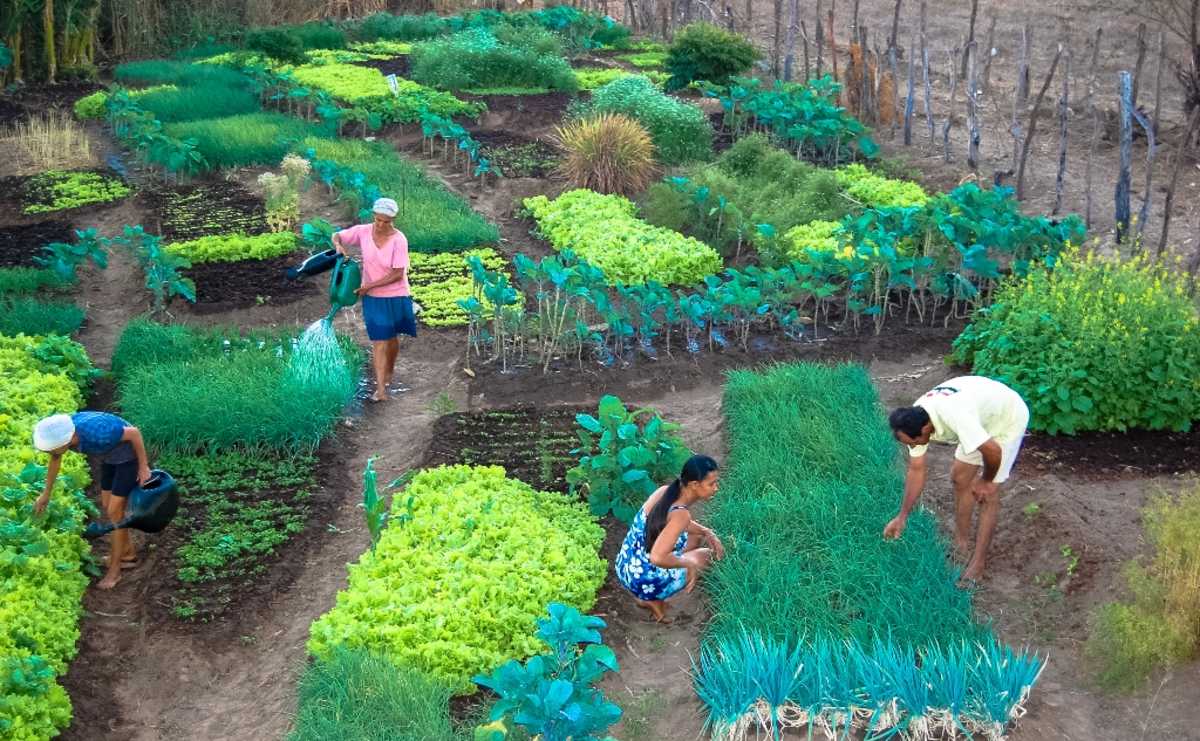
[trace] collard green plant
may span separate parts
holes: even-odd
[[[72,282],[76,279],[78,267],[89,260],[100,269],[106,268],[108,256],[107,245],[97,234],[95,228],[85,230],[76,230],[77,241],[73,244],[53,243],[46,245],[43,249],[43,254],[35,257],[35,262],[41,266],[53,271],[58,278],[65,282]]]
[[[606,627],[605,621],[598,617],[584,615],[576,608],[553,601],[547,607],[548,617],[539,618],[537,636],[551,651],[529,658],[525,665],[512,659],[488,675],[476,675],[473,681],[499,695],[490,712],[492,722],[520,725],[528,734],[544,741],[596,741],[605,730],[621,718],[621,710],[592,685],[605,674],[620,670],[614,652],[602,643],[600,630]],[[507,735],[506,731],[489,730],[493,726],[482,726],[475,734],[476,741],[502,741]]]
[[[668,50],[665,66],[671,76],[666,85],[668,91],[679,90],[696,81],[705,81],[719,85],[727,84],[732,76],[746,73],[758,58],[759,53],[747,38],[709,23],[694,23],[685,27],[676,34]]]
[[[638,509],[658,487],[676,478],[690,452],[675,434],[679,426],[664,421],[651,409],[629,410],[616,396],[606,395],[600,399],[596,415],[579,414],[577,418],[580,447],[571,452],[580,462],[566,474],[573,493],[586,491],[591,511],[599,517],[611,513],[626,524],[632,521]]]

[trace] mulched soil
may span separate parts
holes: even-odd
[[[1073,437],[1032,434],[1025,440],[1021,456],[1023,464],[1045,473],[1060,473],[1067,471],[1076,476],[1091,479],[1102,479],[1124,474],[1140,476],[1153,475],[1173,475],[1200,471],[1200,425],[1185,433],[1161,431],[1131,430],[1126,432],[1084,433]]]
[[[70,222],[51,220],[23,225],[0,227],[0,267],[35,267],[33,258],[40,253],[44,246],[52,242],[74,242],[73,228]]]
[[[569,489],[565,479],[565,472],[576,464],[569,452],[577,445],[575,416],[579,413],[595,412],[589,407],[536,407],[528,405],[478,412],[453,413],[440,417],[434,424],[431,442],[421,467],[455,464],[503,466],[510,477],[529,483],[534,489],[565,492]]]
[[[482,96],[462,93],[457,96],[465,100],[482,101],[487,105],[487,110],[481,117],[478,127],[467,126],[474,137],[477,129],[503,129],[530,132],[559,125],[567,108],[573,98],[571,94],[562,91],[531,95],[490,95]]]
[[[394,74],[401,78],[408,78],[411,67],[411,63],[409,55],[400,55],[389,59],[379,60],[369,60],[353,63],[359,66],[370,67],[378,70],[384,75]]]
[[[203,182],[184,185],[161,183],[147,187],[141,194],[151,214],[147,228],[162,236],[166,243],[188,240],[206,236],[238,232],[250,235],[262,234],[268,231],[262,199],[238,183],[224,180],[211,183]]]
[[[183,271],[183,276],[192,278],[196,285],[196,302],[190,306],[195,313],[204,314],[264,304],[275,305],[292,302],[319,290],[319,283],[311,280],[288,280],[285,271],[302,260],[305,255],[297,254],[262,260],[246,260],[235,262],[219,262],[198,264]]]
[[[552,175],[559,161],[560,153],[553,145],[543,140],[527,137],[510,132],[483,130],[472,135],[480,143],[482,153],[504,177],[546,178]]]
[[[99,83],[85,82],[66,82],[53,85],[38,85],[20,89],[9,95],[0,94],[0,125],[10,125],[33,114],[53,108],[69,108],[78,98],[104,88]]]

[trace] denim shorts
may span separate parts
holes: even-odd
[[[368,295],[362,298],[362,311],[367,334],[371,341],[384,341],[392,339],[402,333],[416,338],[416,323],[413,302],[411,296],[387,297],[373,297]]]

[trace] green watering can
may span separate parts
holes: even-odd
[[[359,297],[356,292],[360,287],[362,283],[361,269],[358,263],[349,257],[339,255],[333,267],[329,288],[329,300],[332,307],[326,318],[329,322],[343,308],[355,305],[358,301]]]

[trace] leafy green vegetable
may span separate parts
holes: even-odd
[[[23,184],[24,213],[29,214],[45,213],[118,200],[130,194],[133,190],[117,179],[93,172],[73,172],[50,170],[31,177]]]

